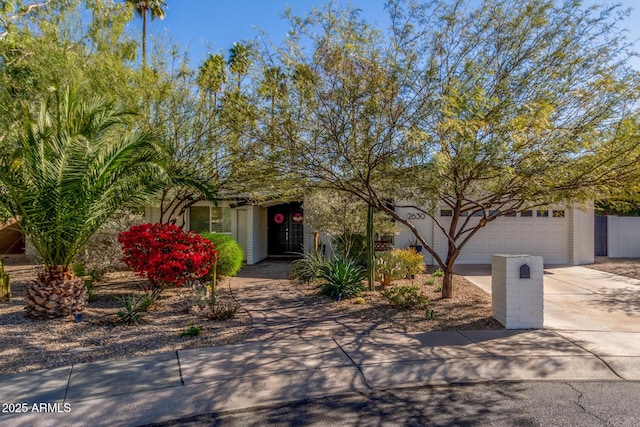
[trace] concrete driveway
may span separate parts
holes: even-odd
[[[544,272],[544,325],[545,329],[566,330],[626,332],[640,332],[640,280],[633,279],[578,266],[546,266]],[[461,275],[491,295],[491,265],[461,265],[454,268],[455,273]]]

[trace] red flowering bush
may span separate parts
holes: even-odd
[[[118,241],[122,246],[123,254],[123,262],[133,269],[136,274],[146,278],[155,286],[164,286],[169,285],[180,286],[186,282],[202,277],[208,274],[217,257],[217,252],[213,244],[209,241],[192,232],[187,233],[175,225],[158,223],[154,224],[148,223],[134,226],[118,235]]]

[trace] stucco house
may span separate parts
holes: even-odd
[[[461,264],[490,264],[492,254],[501,253],[525,254],[543,257],[545,264],[588,264],[594,262],[594,212],[592,207],[582,208],[557,205],[526,211],[513,216],[501,217],[485,226],[464,248],[456,263]],[[240,200],[219,202],[217,206],[209,202],[199,202],[187,210],[185,228],[197,232],[212,231],[230,234],[242,246],[247,264],[254,264],[268,257],[284,255],[295,252],[308,252],[314,248],[314,229],[306,225],[303,204],[300,200],[284,203],[280,201],[267,201],[259,203]],[[446,253],[447,241],[432,219],[420,212],[409,208],[396,208],[399,214],[409,218],[436,251],[444,257]],[[393,237],[392,244],[396,247],[405,248],[414,240],[413,234],[406,229]],[[155,222],[159,219],[159,209],[147,208],[146,215],[148,221]],[[444,207],[438,211],[441,222],[446,222],[451,213]],[[432,265],[434,259],[424,250],[425,264]],[[320,238],[326,243],[327,235]]]

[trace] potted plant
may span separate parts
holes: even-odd
[[[412,243],[409,246],[409,248],[414,250],[417,253],[421,253],[423,248],[421,244],[419,244],[417,239],[414,239]]]

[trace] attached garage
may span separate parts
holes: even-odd
[[[500,217],[483,228],[466,244],[456,262],[458,264],[490,264],[492,254],[525,254],[543,257],[545,264],[588,264],[594,261],[594,242],[593,237],[594,217],[592,208],[579,208],[560,206],[553,206],[548,208],[531,210],[512,216]],[[447,239],[431,218],[427,217],[419,221],[418,228],[422,235],[426,237],[441,258],[445,258],[447,251]],[[413,239],[412,234],[404,230],[395,238],[395,246],[406,247]],[[450,226],[450,214],[445,207],[439,211],[438,221],[446,228]],[[433,258],[424,251],[426,264],[435,264]],[[406,209],[406,216],[416,216],[416,212]],[[479,219],[471,218],[471,222]]]
[[[492,254],[524,254],[543,257],[545,262],[549,264],[569,264],[568,220],[565,210],[555,210],[557,217],[547,210],[529,211],[530,216],[502,217],[490,223],[476,234],[464,248],[458,259],[457,263],[464,264],[486,264],[491,263]],[[435,248],[439,255],[446,256],[447,242],[443,234],[439,231],[436,235]]]

